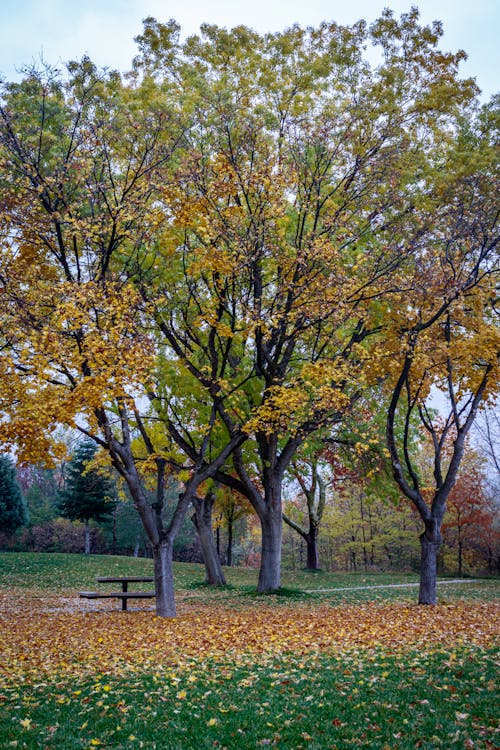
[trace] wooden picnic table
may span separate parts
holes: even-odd
[[[128,588],[128,583],[132,583],[147,582],[149,583],[154,581],[154,578],[151,576],[125,576],[123,577],[99,577],[95,580],[100,583],[121,583],[123,592],[127,592]]]
[[[92,592],[88,591],[78,592],[81,598],[95,599],[102,598],[114,598],[121,599],[122,605],[122,611],[127,611],[127,603],[129,599],[144,598],[154,598],[156,595],[154,591],[141,592],[139,591],[128,591],[128,583],[135,583],[146,582],[150,583],[154,581],[153,576],[122,576],[118,577],[99,577],[95,580],[100,583],[121,583],[121,591],[107,592]]]

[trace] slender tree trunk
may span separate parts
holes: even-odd
[[[436,590],[437,568],[437,558],[440,547],[442,541],[438,522],[434,519],[426,522],[426,528],[424,532],[420,537],[421,547],[420,579],[419,598],[419,604],[431,605],[435,605],[437,600]]]
[[[90,521],[86,520],[84,526],[84,547],[85,555],[90,555],[91,549],[91,540],[89,522]]]
[[[226,585],[226,580],[222,568],[219,556],[216,548],[212,526],[212,517],[213,501],[207,495],[204,499],[196,497],[192,499],[193,506],[195,510],[192,520],[197,531],[199,539],[206,572],[206,583],[211,585],[222,586]]]
[[[206,574],[205,580],[208,584],[216,586],[222,586],[226,585],[226,580],[222,568],[219,556],[216,549],[211,524],[201,523],[197,519],[197,527]]]
[[[228,536],[226,556],[226,563],[228,567],[232,567],[232,558],[233,536],[233,521],[228,518]]]
[[[157,544],[153,548],[154,573],[156,600],[156,614],[161,617],[174,618],[176,614],[174,591],[173,564],[173,540],[163,539]]]
[[[460,517],[459,522],[457,528],[457,535],[458,557],[458,576],[462,577],[463,571],[463,546],[461,530]]]
[[[281,557],[282,533],[282,521],[281,506],[277,511],[270,510],[265,516],[260,518],[261,524],[262,541],[261,550],[261,561],[258,584],[258,593],[265,593],[272,592],[279,589],[280,585]]]
[[[366,573],[368,569],[368,559],[366,543],[367,543],[365,527],[365,521],[363,501],[363,497],[361,494],[360,501],[360,505],[361,527],[361,531],[363,543],[363,559],[364,569]]]
[[[117,545],[117,506],[115,505],[112,515],[112,553],[116,555]]]

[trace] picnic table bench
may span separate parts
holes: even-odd
[[[154,598],[156,595],[154,591],[128,591],[128,583],[153,582],[154,578],[150,576],[126,576],[124,577],[99,577],[95,580],[100,583],[121,583],[121,591],[104,592],[86,591],[79,592],[79,597],[89,599],[112,598],[121,599],[122,605],[122,611],[127,611],[127,603],[129,599],[150,598]]]

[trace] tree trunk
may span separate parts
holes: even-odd
[[[175,618],[176,612],[174,594],[173,561],[173,541],[164,538],[159,544],[153,547],[154,574],[156,599],[156,615],[162,617]]]
[[[191,500],[196,513],[191,517],[197,531],[206,572],[206,583],[217,586],[222,586],[226,585],[226,580],[222,568],[219,556],[215,544],[212,526],[212,512],[213,504],[207,496],[203,499],[196,497]]]
[[[264,516],[260,518],[261,524],[262,541],[261,552],[261,561],[258,584],[258,593],[266,593],[277,591],[280,587],[281,554],[282,536],[282,521],[281,506],[277,512],[270,511]]]
[[[317,527],[313,527],[309,532],[306,538],[307,546],[307,561],[306,568],[312,570],[319,570],[319,560],[318,537],[318,531]]]
[[[226,555],[226,563],[228,567],[232,567],[232,558],[233,536],[233,521],[228,519],[228,535]]]
[[[84,547],[85,555],[90,555],[91,549],[91,540],[90,529],[88,520],[86,520],[84,526]]]
[[[112,554],[116,554],[117,546],[117,505],[115,505],[113,509],[112,518]]]
[[[463,573],[463,545],[460,525],[458,525],[458,538],[457,542],[458,546],[458,576],[461,577]]]
[[[441,543],[441,536],[438,523],[434,518],[426,524],[426,529],[420,537],[421,547],[420,580],[419,596],[418,603],[426,605],[435,605],[437,600],[436,591],[437,565],[437,558]]]

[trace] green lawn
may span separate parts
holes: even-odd
[[[96,584],[95,577],[119,575],[152,575],[152,561],[148,559],[105,555],[85,555],[54,553],[0,553],[0,588],[39,589],[43,591],[67,595],[76,593],[80,590],[107,590],[106,584]],[[331,573],[320,571],[283,571],[282,580],[283,591],[278,595],[268,596],[266,600],[275,599],[277,603],[295,598],[314,601],[324,601],[332,603],[395,600],[416,600],[417,592],[415,587],[389,588],[395,585],[417,584],[418,574],[390,573]],[[257,571],[253,569],[235,568],[225,569],[228,585],[227,589],[214,589],[204,586],[204,570],[202,565],[177,563],[174,565],[176,590],[189,599],[190,593],[195,602],[202,592],[204,599],[247,604],[252,598],[257,601],[263,598],[256,595]],[[467,583],[457,584],[449,583],[450,579],[443,578],[439,593],[442,601],[450,601],[460,598],[488,600],[500,597],[500,578],[467,579]],[[144,584],[144,589],[151,588],[150,584]]]
[[[201,748],[257,748],[263,746],[312,750],[357,747],[386,750],[494,748],[495,729],[498,725],[497,676],[494,651],[460,650],[451,664],[447,653],[425,655],[409,651],[404,660],[376,651],[367,659],[360,654],[315,659],[286,657],[267,664],[234,669],[229,676],[220,664],[206,665],[203,672],[191,671],[195,682],[169,680],[149,672],[132,680],[105,675],[101,681],[80,680],[53,685],[16,686],[5,698],[0,713],[3,747],[52,748],[81,750],[94,747],[194,750]]]

